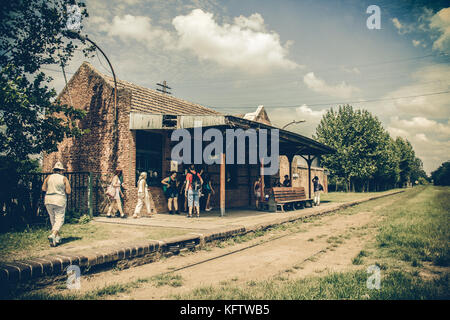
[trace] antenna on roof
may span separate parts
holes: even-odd
[[[157,85],[162,87],[162,89],[157,88],[156,90],[164,93],[165,94],[171,94],[171,92],[169,92],[165,89],[171,89],[168,85],[167,87],[167,83],[164,79],[163,84],[157,83]]]

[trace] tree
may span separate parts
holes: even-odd
[[[449,161],[442,163],[440,167],[436,170],[431,173],[431,177],[433,181],[434,185],[445,186],[450,186],[450,161]]]
[[[17,221],[27,223],[33,214],[29,209],[31,205],[18,201],[26,196],[25,188],[29,188],[27,183],[22,183],[21,174],[36,171],[37,167],[36,155],[57,150],[57,145],[66,137],[76,137],[83,133],[77,126],[77,120],[83,118],[84,112],[57,101],[55,89],[48,87],[52,78],[45,75],[42,66],[58,64],[64,67],[79,47],[72,42],[77,39],[86,54],[92,50],[79,38],[77,33],[67,29],[67,23],[72,18],[68,10],[70,5],[76,5],[81,8],[79,16],[80,22],[88,16],[84,3],[67,0],[16,0],[3,2],[0,14],[0,176],[3,182],[0,186],[0,224],[4,227],[8,225],[17,225]]]
[[[380,150],[379,155],[377,159],[377,169],[373,177],[373,186],[375,191],[384,190],[394,187],[397,183],[400,177],[399,158],[396,147],[395,142],[389,135],[387,132],[383,132],[383,133],[380,137],[380,144],[379,146]]]
[[[345,182],[348,190],[369,190],[371,181],[379,182],[387,179],[396,180],[397,170],[394,164],[396,160],[392,140],[382,126],[380,121],[366,110],[354,110],[350,105],[339,106],[337,113],[332,109],[327,112],[323,117],[316,130],[316,139],[336,149],[336,153],[323,156],[322,163],[329,169],[331,174],[342,178]]]
[[[414,164],[415,158],[415,153],[412,146],[408,140],[400,137],[397,137],[395,141],[397,152],[399,156],[399,162],[400,174],[399,183],[401,187],[405,186],[411,183],[411,179],[412,169]]]
[[[56,64],[64,66],[70,59],[77,48],[73,41],[77,36],[65,27],[69,18],[66,6],[75,4],[84,9],[80,13],[82,19],[88,16],[84,3],[66,0],[17,0],[3,3],[0,15],[0,135],[0,155],[11,160],[22,161],[31,155],[38,154],[44,151],[49,152],[55,151],[59,142],[65,137],[78,136],[82,133],[76,126],[76,120],[83,116],[83,112],[61,103],[55,99],[57,93],[47,85],[52,79],[42,72],[42,66]]]

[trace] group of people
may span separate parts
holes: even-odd
[[[187,217],[190,218],[194,216],[199,217],[200,215],[200,197],[206,197],[205,211],[211,211],[211,195],[215,193],[211,181],[210,175],[202,169],[199,172],[193,164],[185,171],[185,174],[179,177],[177,172],[172,171],[169,176],[161,181],[168,202],[169,214],[180,214],[179,209],[179,199],[183,207],[183,211],[187,211]]]
[[[170,172],[170,175],[161,181],[162,186],[168,202],[168,206],[170,214],[180,214],[179,209],[179,197],[188,218],[200,217],[200,198],[204,195],[206,203],[205,206],[205,211],[211,211],[211,197],[215,192],[213,188],[209,174],[202,169],[198,173],[195,165],[191,165],[180,178],[175,171]],[[59,232],[64,222],[67,197],[71,192],[70,184],[67,178],[63,175],[64,167],[62,163],[58,161],[53,168],[53,173],[46,178],[43,183],[42,190],[46,193],[44,203],[47,209],[52,227],[52,231],[48,238],[51,246],[56,246],[62,241]],[[118,210],[121,218],[126,218],[127,216],[124,212],[122,204],[122,200],[124,197],[122,190],[126,188],[123,184],[123,173],[121,169],[116,169],[115,174],[106,192],[110,202],[107,212],[107,217],[112,217]],[[148,215],[152,215],[150,206],[148,186],[146,181],[147,177],[147,172],[142,172],[139,177],[137,185],[137,204],[134,211],[133,217],[138,219],[141,209],[145,204]],[[314,187],[314,205],[320,205],[320,192],[323,191],[323,186],[319,183],[319,179],[316,175],[312,180]],[[253,189],[256,201],[256,207],[259,208],[259,201],[261,197],[262,187],[262,178],[260,177],[255,181]],[[291,182],[286,174],[284,177],[283,186],[290,187]]]
[[[205,211],[211,211],[211,195],[215,193],[211,181],[209,174],[202,169],[198,173],[195,165],[191,165],[182,177],[175,171],[170,172],[169,176],[163,179],[161,182],[163,190],[168,202],[169,214],[180,214],[179,205],[179,198],[183,205],[183,209],[188,212],[187,217],[193,217],[194,212],[197,218],[200,214],[200,199],[203,195],[206,200]],[[117,169],[113,178],[106,192],[110,199],[110,204],[107,213],[107,217],[112,217],[112,213],[119,211],[120,217],[125,218],[128,216],[123,212],[122,203],[123,195],[122,191],[125,187],[122,182],[123,180],[122,169]],[[138,191],[137,204],[134,211],[133,218],[138,218],[143,207],[145,204],[148,216],[152,216],[150,205],[147,181],[147,172],[142,172],[139,177],[137,185]]]

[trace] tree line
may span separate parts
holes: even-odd
[[[443,186],[450,186],[450,161],[446,161],[436,170],[431,173],[431,178],[433,181],[434,185]]]
[[[339,186],[346,191],[380,191],[398,187],[402,187],[417,183],[426,183],[427,176],[424,170],[422,161],[416,156],[413,148],[409,141],[400,137],[392,138],[382,125],[378,118],[366,110],[353,109],[350,105],[339,106],[337,110],[331,109],[324,115],[316,129],[315,139],[335,149],[335,153],[323,156],[320,163],[330,171],[330,191],[338,190]]]

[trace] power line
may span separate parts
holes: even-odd
[[[95,53],[100,64],[105,71],[110,75],[112,75],[111,71],[106,68],[101,61],[98,55],[98,50],[96,49]]]
[[[425,94],[408,96],[388,98],[372,99],[354,101],[338,102],[333,102],[321,103],[311,104],[301,103],[293,105],[268,105],[263,107],[268,108],[296,108],[304,104],[308,106],[308,107],[313,106],[336,105],[355,104],[359,103],[363,103],[383,101],[388,101],[402,99],[422,97],[429,96],[445,94],[450,93],[450,91],[441,91],[443,92],[438,92]],[[234,107],[230,107],[219,108],[221,109],[227,109],[248,108],[254,108],[254,106],[246,106]]]

